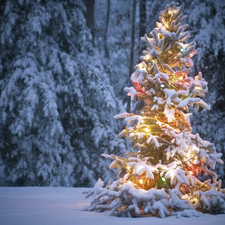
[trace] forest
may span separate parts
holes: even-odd
[[[143,107],[143,102],[136,100],[130,101],[124,88],[132,85],[130,78],[140,60],[145,44],[140,38],[155,28],[161,10],[171,1],[165,0],[17,0],[3,0],[0,9],[0,152],[0,165],[4,167],[4,175],[8,186],[49,186],[88,187],[93,186],[100,177],[105,181],[113,180],[117,175],[117,171],[109,169],[109,160],[103,158],[100,154],[114,154],[120,156],[133,149],[131,143],[125,139],[117,137],[126,124],[120,120],[115,120],[114,116],[119,113],[128,112],[137,112]],[[189,25],[188,30],[191,35],[190,40],[195,42],[197,53],[193,58],[194,65],[190,71],[190,75],[194,77],[200,70],[208,84],[208,93],[204,99],[210,106],[210,110],[201,109],[197,112],[191,109],[191,122],[194,133],[199,133],[203,139],[214,143],[218,153],[223,153],[222,159],[225,160],[225,40],[225,2],[221,0],[177,0],[179,4],[185,3],[184,13],[189,16],[185,22]],[[217,165],[216,170],[225,187],[225,165]]]

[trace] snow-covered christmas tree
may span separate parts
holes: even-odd
[[[107,158],[113,160],[109,168],[119,168],[118,179],[104,187],[104,182],[100,179],[92,190],[88,192],[87,197],[93,195],[93,200],[86,210],[93,210],[102,211],[111,209],[111,215],[124,216],[131,216],[152,215],[162,217],[170,215],[185,216],[199,216],[201,212],[218,213],[225,213],[225,190],[221,189],[221,181],[213,170],[217,162],[223,164],[220,158],[222,154],[217,152],[213,144],[203,139],[197,134],[193,134],[189,118],[189,106],[195,106],[196,110],[200,108],[209,109],[209,107],[202,99],[207,91],[207,83],[203,78],[201,72],[193,78],[188,74],[193,64],[192,58],[196,53],[194,42],[186,43],[190,36],[189,32],[185,31],[188,25],[182,23],[187,16],[182,13],[184,5],[178,6],[173,2],[160,13],[159,20],[156,24],[157,26],[150,34],[151,38],[146,35],[141,39],[147,44],[147,49],[143,51],[142,62],[137,65],[137,70],[130,76],[134,86],[125,88],[132,100],[137,98],[145,103],[139,114],[129,113],[118,114],[115,118],[125,118],[128,125],[118,136],[132,140],[134,151],[127,153],[125,158],[112,155],[102,155]]]

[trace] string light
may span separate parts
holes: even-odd
[[[127,169],[130,170],[130,166],[127,166]]]
[[[150,129],[149,128],[145,128],[145,132],[148,132],[146,133],[150,132]]]
[[[140,179],[139,182],[141,184],[143,184],[143,180]]]
[[[162,88],[166,86],[163,84],[161,84],[160,87],[162,87]]]
[[[148,61],[150,58],[150,56],[148,55],[144,57],[144,60]]]
[[[162,181],[165,182],[166,181],[165,177],[162,177]]]
[[[195,201],[195,203],[198,199],[196,197],[192,199]]]
[[[168,23],[165,22],[164,24],[167,29],[168,27]]]
[[[170,15],[172,15],[173,11],[171,10],[169,10],[168,13]]]

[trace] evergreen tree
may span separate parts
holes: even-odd
[[[192,38],[196,43],[196,48],[198,53],[195,65],[196,70],[203,71],[205,79],[207,79],[209,88],[209,93],[207,96],[207,102],[210,104],[211,110],[203,113],[194,113],[192,121],[193,127],[193,131],[197,131],[200,135],[205,137],[208,140],[214,142],[217,152],[223,153],[222,159],[225,160],[225,139],[224,135],[225,129],[224,123],[225,113],[225,94],[224,90],[225,86],[225,74],[224,70],[225,64],[225,44],[224,40],[225,32],[225,22],[224,18],[225,10],[225,2],[221,0],[216,1],[210,0],[205,1],[199,0],[193,1],[185,1],[189,7],[188,11],[190,15],[188,20],[192,34]],[[224,181],[225,179],[225,167],[217,164],[216,170],[220,178]],[[209,122],[204,121],[211,121]]]
[[[137,65],[137,70],[130,76],[134,86],[124,88],[133,101],[136,96],[139,100],[143,100],[145,104],[139,114],[129,113],[118,114],[115,118],[124,118],[129,125],[119,134],[120,138],[124,136],[132,141],[135,152],[125,153],[127,158],[103,154],[107,158],[113,160],[109,168],[119,168],[119,179],[103,188],[104,182],[100,179],[93,189],[88,193],[87,197],[94,195],[91,205],[86,209],[103,211],[111,208],[111,214],[122,216],[137,216],[148,214],[163,217],[167,215],[188,216],[200,216],[199,211],[214,213],[225,213],[225,190],[221,189],[221,181],[213,170],[217,162],[223,164],[221,159],[222,154],[216,152],[215,145],[203,139],[197,134],[193,134],[189,118],[189,107],[194,106],[198,112],[199,107],[206,109],[210,108],[202,99],[208,90],[207,83],[203,78],[201,71],[193,79],[189,74],[190,70],[193,65],[192,57],[196,54],[195,42],[188,43],[187,41],[190,36],[189,32],[185,31],[188,25],[182,23],[187,16],[182,13],[184,5],[178,6],[172,2],[160,13],[159,22],[156,23],[157,27],[150,33],[151,37],[146,36],[141,39],[147,44],[147,49],[143,51],[142,62]]]
[[[102,62],[101,58],[91,44],[91,35],[85,24],[83,13],[85,8],[81,0],[44,1],[26,0],[15,1],[7,0],[0,7],[1,23],[0,27],[1,31],[0,94],[0,133],[0,156],[5,166],[5,174],[10,185],[81,186],[86,186],[94,184],[99,176],[105,161],[100,158],[100,152],[108,153],[112,151],[118,154],[124,150],[123,140],[118,141],[116,133],[117,127],[112,118],[121,107],[117,101],[109,81],[108,67]],[[105,179],[113,174],[104,169]]]

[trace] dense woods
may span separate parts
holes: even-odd
[[[117,136],[123,124],[113,119],[114,114],[126,111],[137,111],[142,103],[135,100],[130,102],[123,89],[131,85],[130,76],[134,71],[144,46],[139,38],[154,29],[160,11],[171,1],[165,0],[62,0],[57,1],[37,0],[4,0],[0,7],[0,105],[0,162],[3,166],[8,185],[65,186],[92,186],[100,176],[106,181],[115,177],[117,173],[113,173],[107,169],[109,162],[101,157],[101,153],[123,155],[129,147],[129,143]],[[191,35],[190,39],[196,42],[197,55],[193,58],[194,66],[189,73],[194,76],[198,71],[202,71],[204,77],[208,82],[209,90],[205,100],[210,104],[211,110],[201,110],[197,113],[193,111],[192,121],[193,133],[197,132],[205,139],[214,143],[218,153],[222,152],[225,160],[225,74],[224,70],[225,64],[225,2],[221,0],[184,0],[185,6],[185,13],[189,15],[187,21]],[[217,171],[221,179],[225,177],[224,166],[218,166]]]

